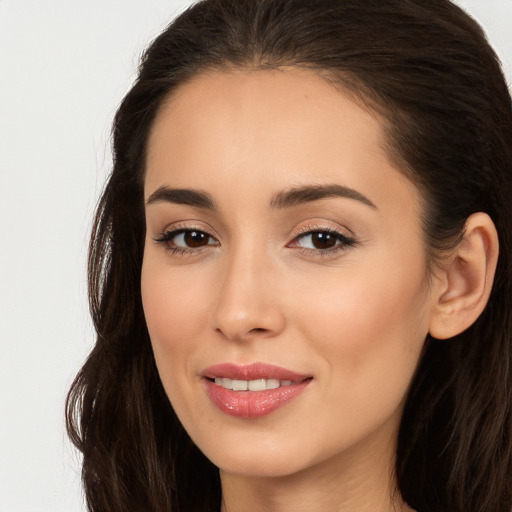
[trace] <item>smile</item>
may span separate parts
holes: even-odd
[[[229,390],[238,391],[261,391],[289,386],[293,384],[291,380],[265,379],[249,380],[241,380],[218,377],[214,379],[215,384]]]
[[[239,365],[228,363],[209,367],[203,374],[207,395],[213,404],[222,412],[228,415],[246,419],[255,419],[269,414],[301,395],[313,380],[312,376],[304,375],[276,366],[260,363],[255,363],[248,365]]]

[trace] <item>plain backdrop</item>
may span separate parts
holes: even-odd
[[[64,429],[64,403],[67,390],[94,341],[86,300],[86,261],[87,241],[94,207],[110,167],[110,124],[117,106],[132,82],[141,51],[190,1],[164,0],[0,0],[0,449],[0,512],[71,512],[86,511],[81,493],[79,457],[67,440]],[[502,60],[510,83],[512,76],[512,0],[459,0],[460,4],[482,23]]]

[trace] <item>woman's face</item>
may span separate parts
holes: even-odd
[[[241,71],[205,74],[181,87],[160,110],[150,135],[145,182],[147,233],[142,272],[142,295],[146,319],[161,380],[178,417],[198,447],[225,472],[261,476],[289,475],[324,464],[365,464],[374,472],[379,465],[389,468],[405,396],[428,332],[433,302],[429,289],[420,221],[420,195],[417,188],[389,162],[379,120],[312,72],[289,69],[276,71]]]

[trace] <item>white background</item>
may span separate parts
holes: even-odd
[[[85,510],[81,496],[79,459],[67,440],[64,430],[64,401],[67,390],[93,342],[93,334],[87,311],[85,269],[88,234],[94,207],[110,165],[109,133],[111,120],[118,104],[132,82],[140,52],[189,1],[167,0],[0,0],[0,476],[0,512],[72,512]],[[460,4],[482,23],[502,60],[510,83],[512,76],[512,0],[459,0]]]

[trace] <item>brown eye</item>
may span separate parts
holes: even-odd
[[[329,249],[335,246],[338,242],[338,238],[334,235],[330,233],[326,232],[316,232],[311,234],[311,243],[315,249]]]
[[[315,231],[311,231],[297,237],[290,246],[294,247],[298,247],[308,251],[315,251],[320,254],[331,254],[338,250],[346,249],[355,245],[356,241],[352,238],[348,237],[340,232],[325,230],[323,231],[317,230]]]
[[[203,248],[203,247],[211,245],[219,245],[219,242],[213,237],[207,233],[199,230],[193,229],[186,230],[181,228],[180,230],[168,231],[155,238],[155,241],[163,245],[170,250],[177,250],[184,251]]]
[[[203,232],[199,231],[185,231],[183,234],[183,240],[186,246],[193,248],[201,247],[207,245],[208,245],[210,237],[209,235]]]

